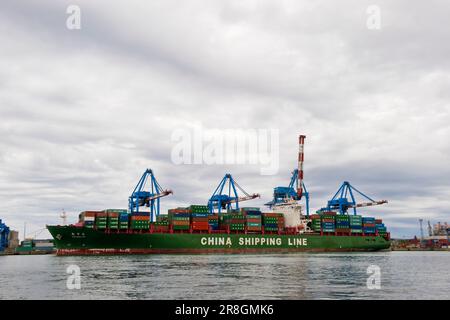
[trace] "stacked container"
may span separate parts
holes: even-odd
[[[246,218],[246,222],[247,230],[251,232],[260,232],[262,228],[262,222],[261,211],[257,208],[250,208],[246,207],[248,208],[243,208],[242,207],[241,212]]]
[[[310,215],[311,221],[311,229],[316,232],[320,232],[321,230],[321,216],[318,214],[313,214],[315,215]]]
[[[168,214],[169,224],[172,225],[173,230],[189,230],[190,226],[190,208],[178,207],[180,208],[170,209],[168,210]]]
[[[276,231],[283,230],[285,225],[284,220],[284,215],[281,213],[264,213],[262,214],[263,220],[264,231]]]
[[[106,229],[107,225],[108,215],[106,212],[97,212],[96,214],[95,221],[95,225],[97,229]]]
[[[170,219],[170,223],[172,224],[173,230],[189,230],[190,228],[190,214],[188,213],[171,213],[173,214],[169,215]]]
[[[127,209],[106,209],[104,210],[103,211],[103,212],[110,213],[119,213],[119,214],[123,213],[127,213]]]
[[[208,231],[209,229],[209,224],[208,213],[192,213],[191,216],[192,230],[199,231]]]
[[[208,207],[204,205],[192,205],[189,207],[189,211],[191,214],[191,220],[192,230],[197,231],[207,231],[209,230]]]
[[[261,208],[255,207],[241,207],[240,211],[239,212],[246,213],[247,212],[256,211],[261,212],[260,209]],[[233,210],[233,211],[237,212],[239,211],[238,210]]]
[[[350,229],[351,233],[355,233],[358,234],[362,233],[362,217],[359,215],[350,215],[349,217]]]
[[[86,228],[94,228],[95,223],[96,215],[98,212],[99,211],[84,211],[80,213],[79,218],[79,222],[83,223]]]
[[[168,214],[169,220],[171,219],[174,214],[189,214],[191,212],[190,208],[180,207],[172,209],[170,209],[168,210]]]
[[[21,246],[24,251],[31,251],[33,248],[33,241],[29,239],[28,239],[21,241]]]
[[[211,230],[218,230],[219,228],[219,216],[217,215],[208,215],[208,223]]]
[[[136,230],[148,230],[150,227],[150,213],[146,212],[138,212],[136,213],[132,213],[130,217],[130,228]]]
[[[156,221],[154,225],[156,231],[161,232],[168,231],[169,229],[169,219],[168,215],[159,215],[156,217]]]
[[[230,225],[230,230],[235,231],[244,231],[245,229],[246,220],[246,216],[241,213],[233,213],[232,215],[231,213],[229,225]]]
[[[111,229],[118,229],[119,227],[119,219],[120,213],[116,212],[109,212],[108,214],[107,212],[108,218],[108,228]]]
[[[371,217],[363,217],[362,220],[363,233],[366,234],[374,234],[376,233],[375,222],[375,218]]]
[[[221,227],[225,229],[226,228],[228,227],[231,231],[244,231],[245,229],[246,220],[246,216],[241,213],[225,213],[227,214],[222,214],[220,217],[220,223]]]
[[[332,212],[330,211],[328,212],[323,212],[321,216],[322,230],[324,232],[335,232],[336,230],[336,212]]]
[[[192,213],[203,213],[208,214],[209,211],[207,206],[205,205],[191,205],[189,208],[189,212]]]
[[[119,229],[121,230],[128,229],[129,227],[129,214],[127,213],[120,213],[119,216]]]
[[[34,240],[33,242],[35,251],[36,250],[43,251],[53,251],[54,247],[53,240]]]
[[[385,225],[384,224],[381,219],[376,219],[375,222],[375,227],[378,234],[384,236],[387,234],[387,229]]]
[[[348,233],[350,232],[350,220],[348,215],[336,215],[336,230],[337,232]]]

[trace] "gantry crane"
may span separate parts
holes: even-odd
[[[423,225],[423,219],[420,218],[419,220],[420,228],[420,234],[421,238],[420,238],[423,242],[424,238],[424,234]]]
[[[1,219],[0,220],[0,252],[7,248],[8,246],[10,229],[7,225],[3,223]]]
[[[433,236],[433,229],[429,220],[427,221],[428,229],[428,233],[430,237]]]
[[[344,180],[344,182],[333,197],[332,199],[328,201],[327,207],[321,209],[318,211],[331,211],[338,210],[340,214],[348,214],[348,209],[353,209],[355,216],[357,213],[357,208],[370,206],[379,205],[387,203],[387,200],[376,201],[361,192],[355,188],[348,182]],[[354,196],[354,192],[360,195],[364,198],[370,201],[368,202],[357,203]],[[350,199],[346,198],[350,195]]]
[[[238,183],[234,180],[231,174],[227,173],[221,181],[210,198],[208,202],[208,208],[211,215],[217,208],[219,215],[225,208],[228,212],[233,209],[238,210],[240,202],[254,199],[260,197],[260,195],[256,193],[254,194],[250,194],[240,187]],[[245,195],[239,197],[238,190]]]
[[[299,197],[298,188],[298,169],[294,169],[292,173],[291,179],[288,187],[279,186],[274,188],[273,197],[272,201],[265,204],[267,206],[272,209],[275,206],[281,204],[286,203],[292,200],[296,200],[297,201],[302,199]],[[306,207],[306,214],[309,218],[309,194],[303,181],[302,182],[302,195],[305,199]]]
[[[164,190],[157,181],[152,170],[147,168],[129,198],[129,209],[131,213],[139,212],[141,206],[145,206],[150,208],[150,217],[152,223],[155,217],[160,214],[160,198],[161,198],[173,193],[171,190]],[[150,185],[146,187],[147,181],[150,181]]]
[[[304,143],[306,136],[300,134],[299,139],[298,166],[299,167],[292,172],[290,183],[288,187],[274,187],[273,199],[271,202],[264,204],[272,208],[277,205],[285,203],[292,201],[300,201],[304,195],[305,199],[306,205],[306,216],[309,217],[309,194],[303,181],[303,175],[304,153]]]

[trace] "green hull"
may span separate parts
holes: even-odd
[[[357,236],[305,234],[301,235],[255,234],[232,234],[222,233],[218,234],[174,233],[108,233],[90,228],[67,226],[47,226],[54,239],[58,255],[121,254],[145,254],[176,253],[199,254],[222,253],[275,253],[353,251],[373,251],[390,249],[390,241],[380,236]]]

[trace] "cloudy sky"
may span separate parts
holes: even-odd
[[[82,209],[126,208],[128,196],[145,168],[153,168],[162,187],[174,189],[174,195],[164,199],[163,208],[206,202],[225,172],[231,172],[248,193],[259,192],[263,197],[250,204],[260,205],[270,200],[273,186],[288,184],[291,170],[296,166],[298,133],[306,134],[305,181],[311,194],[311,204],[314,209],[322,207],[343,181],[347,180],[374,198],[390,200],[388,205],[364,210],[364,214],[382,217],[396,238],[419,234],[418,218],[434,221],[450,221],[450,125],[450,30],[448,26],[449,1],[402,1],[290,1],[97,1],[3,0],[0,4],[0,218],[21,232],[26,221],[29,236],[48,224],[61,222],[58,216],[64,207],[73,223]],[[192,130],[196,127],[206,129],[273,129],[279,132],[279,170],[274,175],[261,175],[261,165],[237,165],[175,164],[170,156],[175,144],[171,137],[176,129]],[[81,29],[68,30],[66,9],[73,3],[81,8]],[[380,9],[381,29],[368,29],[368,5],[376,5]]]

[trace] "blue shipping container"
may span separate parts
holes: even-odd
[[[207,213],[192,213],[191,216],[194,217],[207,217],[210,215]],[[177,216],[180,216],[178,213]]]

